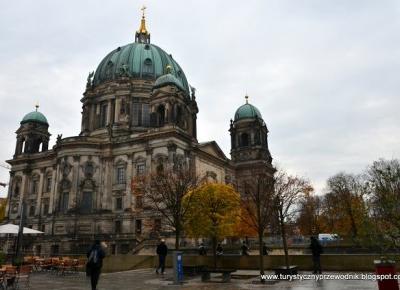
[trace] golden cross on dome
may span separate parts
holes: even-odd
[[[39,102],[36,102],[35,106],[36,110],[37,112],[39,107]]]
[[[142,16],[144,19],[145,15],[145,11],[147,7],[146,7],[144,4],[140,10],[142,10]]]
[[[246,101],[246,104],[248,104],[248,99],[249,97],[246,93],[245,97]]]

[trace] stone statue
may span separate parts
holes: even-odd
[[[94,75],[94,71],[90,72],[89,73],[89,74],[87,78],[87,82],[86,87],[88,88],[92,86],[93,82],[93,80],[92,80]]]
[[[60,145],[62,137],[62,134],[58,134],[57,137],[56,141],[56,145]]]
[[[196,88],[191,86],[190,86],[191,94],[192,98],[194,99],[197,97],[195,96]]]
[[[130,75],[128,67],[126,64],[123,64],[119,69],[119,75],[122,77],[130,77]]]

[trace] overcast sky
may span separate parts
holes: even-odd
[[[172,55],[183,68],[190,84],[197,88],[199,141],[216,140],[228,157],[230,148],[229,122],[238,106],[244,103],[244,94],[248,93],[250,102],[259,108],[269,130],[269,145],[275,163],[291,172],[309,178],[315,186],[317,193],[323,193],[326,179],[339,171],[360,172],[375,159],[382,158],[400,158],[400,80],[400,1],[346,0],[207,1],[142,1],[124,0],[102,1],[97,0],[85,1],[26,0],[22,1],[0,1],[0,163],[13,157],[15,145],[15,132],[23,116],[34,109],[34,104],[38,101],[50,124],[51,147],[57,135],[62,133],[64,137],[77,135],[80,131],[81,111],[80,99],[85,88],[88,72],[94,70],[106,54],[117,47],[134,41],[134,33],[139,27],[141,5],[147,5],[147,24],[153,42]],[[0,182],[8,181],[8,171],[0,167]],[[0,187],[0,196],[5,196],[5,190]]]

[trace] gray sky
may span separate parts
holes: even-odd
[[[318,0],[234,1],[137,1],[129,0],[97,1],[24,0],[26,1],[0,1],[0,162],[12,158],[15,145],[15,132],[23,116],[34,109],[35,102],[40,101],[40,109],[48,118],[53,146],[56,135],[62,133],[64,137],[76,135],[80,132],[81,106],[80,99],[84,90],[88,72],[95,69],[105,55],[117,47],[134,41],[134,33],[139,27],[141,4],[147,5],[147,25],[154,43],[173,55],[185,72],[190,84],[197,88],[199,141],[216,140],[228,156],[230,148],[229,123],[237,107],[244,103],[244,94],[248,93],[251,103],[259,108],[270,131],[269,138],[270,149],[276,164],[311,180],[319,193],[323,192],[326,179],[338,171],[359,172],[368,164],[379,158],[399,158],[400,152],[400,83],[398,79],[400,71],[400,1],[341,0],[329,1]],[[0,181],[8,181],[8,171],[0,167]],[[0,187],[0,196],[5,196],[5,190]]]

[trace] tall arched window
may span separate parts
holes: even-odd
[[[161,127],[164,125],[165,121],[165,109],[164,105],[159,105],[157,109],[158,121],[158,126]]]
[[[242,133],[241,136],[240,141],[241,139],[241,146],[244,147],[249,146],[249,135],[246,133]]]

